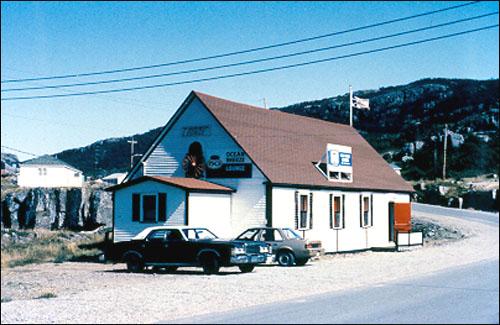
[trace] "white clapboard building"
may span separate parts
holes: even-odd
[[[20,187],[27,187],[31,188],[38,187],[45,187],[49,188],[54,187],[82,187],[84,179],[83,172],[61,160],[51,156],[46,155],[25,161],[20,164],[20,169],[17,182]]]
[[[211,229],[221,237],[234,237],[249,227],[260,226],[287,227],[295,229],[307,239],[320,240],[326,252],[341,252],[394,246],[394,204],[409,204],[412,187],[402,179],[354,129],[349,126],[233,102],[197,92],[191,92],[138,163],[132,169],[122,183],[110,188],[114,195],[114,241],[127,240],[146,227],[153,225],[178,225],[201,226]]]

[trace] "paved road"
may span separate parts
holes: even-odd
[[[478,221],[482,223],[488,224],[499,225],[499,212],[485,212],[472,210],[449,208],[433,205],[417,203],[412,203],[412,210],[415,212],[430,213],[440,215],[463,218],[470,220]]]
[[[302,299],[258,306],[228,312],[175,320],[172,323],[322,323],[481,323],[499,323],[499,260],[497,260],[478,263],[410,280],[382,284],[367,288],[325,294],[307,297]]]

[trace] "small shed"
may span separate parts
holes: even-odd
[[[134,180],[107,188],[107,190],[113,192],[113,214],[114,242],[129,240],[138,233],[148,227],[162,225],[183,225],[197,227],[206,227],[220,237],[231,237],[231,196],[234,190],[228,187],[210,182],[192,178],[165,177],[159,176],[143,176]]]

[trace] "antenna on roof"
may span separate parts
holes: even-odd
[[[264,98],[266,97],[262,98],[264,107],[266,110],[267,108],[266,98]]]

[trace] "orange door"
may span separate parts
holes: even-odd
[[[394,203],[394,227],[396,232],[410,232],[411,230],[411,203]]]

